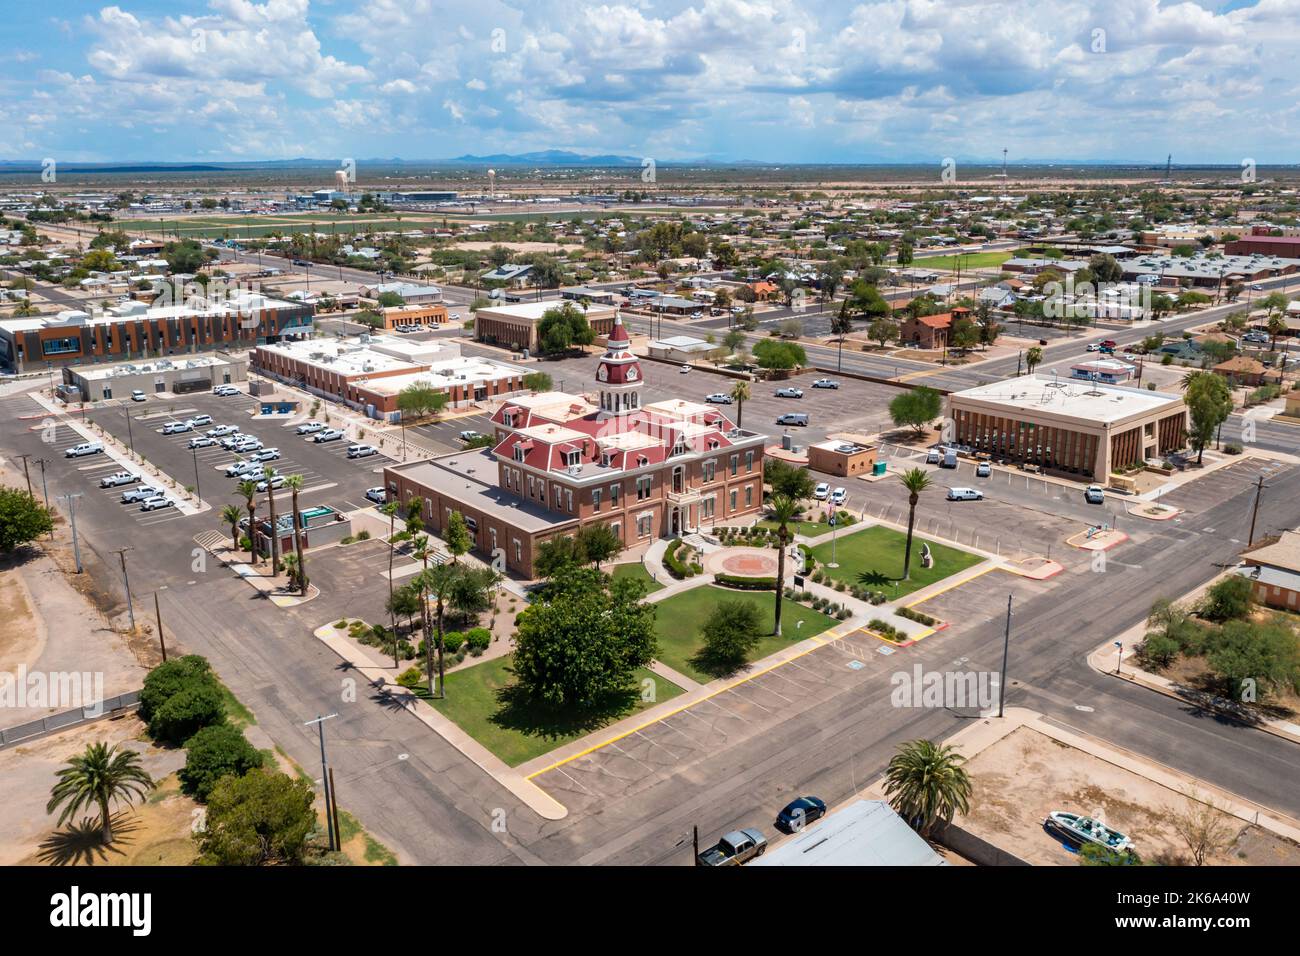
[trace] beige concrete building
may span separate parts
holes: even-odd
[[[535,355],[538,351],[537,327],[546,311],[561,307],[564,303],[551,300],[480,308],[475,312],[474,333],[477,340],[501,346],[516,351],[526,349]],[[586,318],[598,338],[605,338],[612,330],[618,310],[615,306],[592,304],[585,311]]]
[[[1043,469],[1103,482],[1113,470],[1126,468],[1186,447],[1187,412],[1181,396],[1119,385],[1077,381],[1036,374],[988,384],[949,395],[947,412],[952,422],[954,443],[1008,462],[1035,464]]]
[[[877,454],[876,446],[836,440],[829,440],[808,446],[808,466],[810,470],[842,477],[852,477],[863,474],[869,474],[874,466]]]

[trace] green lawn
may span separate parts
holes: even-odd
[[[611,570],[613,578],[629,578],[640,581],[645,585],[647,594],[661,589],[666,585],[655,581],[642,563],[638,561],[619,564],[613,566]]]
[[[643,668],[635,672],[635,688],[603,710],[577,718],[567,715],[558,716],[511,699],[508,690],[514,684],[511,654],[449,673],[446,678],[446,700],[433,700],[422,694],[426,701],[510,766],[517,766],[636,712],[681,694],[683,689]],[[647,678],[655,684],[654,701],[642,701],[640,687]]]
[[[999,251],[997,252],[981,252],[916,258],[912,264],[912,268],[932,268],[946,270],[957,270],[959,261],[962,271],[974,268],[984,268],[998,266],[1015,256],[1012,251]]]
[[[774,622],[774,591],[743,591],[709,585],[690,589],[657,603],[656,628],[660,651],[658,658],[662,663],[702,683],[706,683],[720,676],[702,671],[692,662],[702,647],[702,629],[714,607],[723,600],[737,600],[757,605],[770,632]],[[783,601],[783,636],[779,638],[769,633],[762,638],[750,660],[757,660],[828,629],[836,623],[833,618],[791,601]]]
[[[788,527],[792,533],[811,538],[830,533],[833,529],[828,522],[802,520],[797,522],[789,522]],[[757,526],[774,530],[778,527],[776,522],[767,519],[757,522]],[[852,524],[841,524],[837,526],[839,531],[843,532],[848,528],[856,527],[859,523],[855,518]]]
[[[921,546],[924,539],[914,535],[910,580],[901,582],[906,534],[878,524],[840,537],[836,544],[836,558],[839,568],[824,568],[831,557],[831,542],[826,542],[813,548],[812,553],[820,568],[833,578],[884,590],[891,600],[910,593],[979,563],[983,560],[980,556],[928,541],[935,562],[931,568],[921,567]]]

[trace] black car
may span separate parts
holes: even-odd
[[[808,796],[798,798],[790,803],[777,815],[776,826],[784,832],[789,833],[794,833],[825,815],[827,807],[824,801],[819,798]]]

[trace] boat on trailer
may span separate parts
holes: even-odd
[[[1133,849],[1133,843],[1129,837],[1095,819],[1081,815],[1062,811],[1051,812],[1045,822],[1048,829],[1059,833],[1076,844],[1093,843],[1118,852]]]

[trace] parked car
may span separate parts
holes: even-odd
[[[476,441],[484,437],[481,433],[473,430],[466,430],[459,432],[458,436],[460,440],[467,443]]]
[[[147,400],[147,397],[144,391],[138,389],[131,392],[131,400],[134,402],[143,402]]]
[[[1112,339],[1104,339],[1099,344],[1101,348],[1109,348],[1113,349],[1117,347],[1118,343]]]
[[[124,471],[120,471],[101,478],[99,484],[101,488],[110,488],[137,482],[141,479],[132,473]]]
[[[187,419],[188,422],[191,426],[196,428],[202,426],[210,425],[213,422],[211,416],[206,414],[201,414]]]
[[[680,374],[685,374],[689,373],[691,369],[690,365],[684,364],[680,366],[679,371]]]
[[[309,421],[298,426],[296,430],[297,434],[304,435],[318,433],[326,428],[325,424],[315,421]]]
[[[825,500],[828,496],[830,492],[830,487],[827,483],[823,482],[816,485],[813,496],[816,500]]]
[[[227,477],[237,477],[241,478],[254,473],[260,473],[261,469],[258,463],[250,460],[241,460],[232,463],[226,468],[225,473]]]
[[[940,450],[932,448],[927,451],[926,460],[926,464],[931,464],[938,465],[941,460]]]
[[[809,423],[809,417],[807,413],[786,413],[779,416],[776,420],[775,424],[782,425],[807,426]]]
[[[976,470],[976,477],[982,478],[991,477],[991,464],[986,461],[978,463]]]
[[[947,500],[954,501],[982,500],[984,496],[981,492],[975,489],[963,487],[955,487],[949,489],[946,496]]]
[[[738,866],[763,854],[767,845],[766,840],[758,829],[746,828],[728,833],[722,837],[718,843],[700,853],[698,859],[699,864],[705,866]]]
[[[145,499],[141,504],[140,510],[147,512],[165,508],[174,507],[174,502],[170,499],[162,495],[158,495]]]
[[[364,444],[356,444],[348,447],[346,455],[349,459],[353,459],[371,456],[379,453],[378,449],[372,445]]]
[[[218,445],[216,439],[204,435],[200,435],[189,438],[188,445],[189,449],[194,449]]]
[[[206,435],[215,438],[219,438],[238,433],[240,429],[236,426],[223,424],[214,427],[205,432]]]
[[[829,499],[832,505],[838,506],[843,505],[847,497],[847,492],[845,488],[841,487],[836,487],[831,493]]]
[[[137,503],[162,494],[162,489],[151,486],[142,485],[137,487],[128,489],[122,494],[121,501],[124,504]]]
[[[827,378],[816,379],[812,384],[812,388],[837,389],[840,387],[837,381]]]
[[[264,444],[258,439],[252,436],[244,436],[241,440],[236,441],[232,448],[238,453],[244,453],[261,450]]]
[[[73,458],[102,453],[104,449],[102,443],[98,442],[87,442],[76,445],[64,451],[65,457]]]
[[[223,397],[228,397],[240,394],[238,389],[232,385],[225,384],[227,385],[220,385],[213,389],[214,394]]]
[[[258,482],[256,487],[258,492],[264,492],[268,490],[268,482],[271,489],[278,489],[284,486],[285,480],[285,476],[279,474],[275,474],[269,479],[264,478]]]
[[[729,405],[734,402],[730,395],[723,393],[713,393],[705,397],[705,401],[709,403]]]
[[[958,462],[956,450],[950,449],[945,449],[942,462],[939,467],[955,469],[958,467]]]
[[[1096,343],[1091,343],[1087,345],[1087,352],[1095,352],[1099,351],[1101,347]]]
[[[1094,484],[1087,486],[1084,493],[1085,501],[1090,504],[1104,504],[1104,492],[1101,486]]]
[[[382,487],[369,488],[365,493],[365,498],[377,504],[385,504],[387,499],[386,493],[386,489]]]
[[[193,426],[187,421],[173,421],[165,423],[163,427],[159,430],[161,434],[166,435],[177,434],[193,430]]]
[[[342,439],[345,437],[343,431],[336,429],[326,429],[315,434],[312,440],[316,443],[328,442]]]
[[[817,797],[806,796],[795,799],[781,810],[776,819],[776,826],[785,833],[793,833],[798,831],[808,824],[814,822],[825,815],[827,808],[825,802]]]
[[[775,393],[775,397],[792,398],[802,398],[804,393],[801,388],[787,386],[776,389]]]
[[[249,461],[262,462],[275,460],[280,458],[281,454],[278,448],[270,448],[259,450],[249,456]]]

